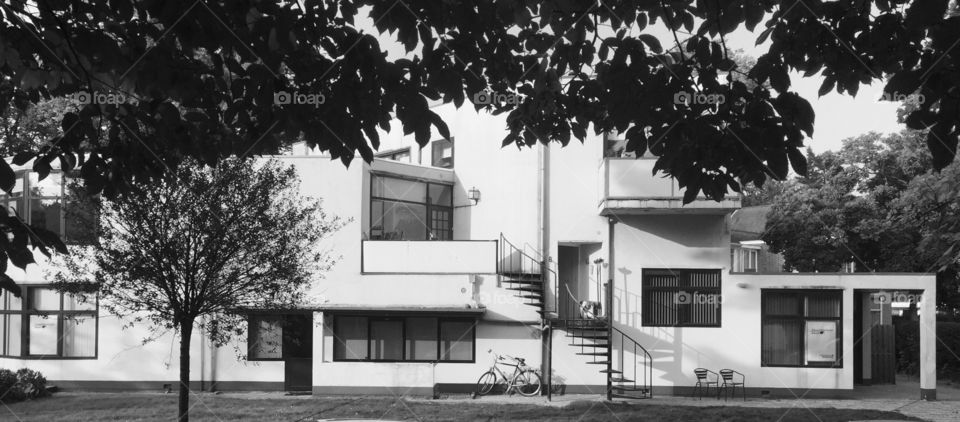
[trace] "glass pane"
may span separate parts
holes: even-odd
[[[432,361],[437,359],[437,326],[438,322],[436,318],[408,318],[406,321],[406,338],[405,343],[406,359],[411,360],[428,360]]]
[[[96,353],[96,318],[91,315],[70,315],[64,316],[63,339],[63,356],[70,357],[94,357]]]
[[[432,166],[444,168],[454,168],[453,142],[449,140],[437,140],[432,143],[431,151],[432,155]]]
[[[29,355],[57,355],[57,349],[58,319],[56,315],[30,315],[28,328],[29,332]]]
[[[374,197],[400,200],[421,203],[426,203],[426,184],[421,182],[412,181],[394,178],[377,176],[373,176],[372,195]]]
[[[75,311],[96,310],[96,298],[94,295],[86,296],[68,293],[64,295],[64,300],[63,309],[69,311]]]
[[[4,323],[4,336],[6,336],[6,350],[4,354],[11,356],[21,356],[21,323],[22,319],[21,315],[6,315]]]
[[[96,217],[93,205],[78,198],[72,196],[67,199],[64,211],[64,226],[66,241],[76,244],[90,244],[94,242],[98,223]]]
[[[30,224],[42,227],[61,235],[61,215],[62,209],[60,200],[48,199],[30,199]]]
[[[371,359],[376,360],[403,360],[403,322],[399,320],[393,321],[374,320],[370,322],[370,339]]]
[[[379,238],[386,240],[426,240],[426,205],[386,201],[382,201],[383,210],[379,220],[372,220],[372,237],[377,233],[377,229],[382,230]]]
[[[431,204],[444,206],[448,207],[452,207],[453,187],[448,185],[430,184],[429,187],[429,198]]]
[[[35,287],[28,290],[30,303],[29,304],[29,309],[33,310],[50,311],[60,311],[60,294],[51,288],[45,288]]]
[[[363,317],[336,317],[335,326],[334,357],[337,359],[367,359],[368,355],[368,347],[367,318]]]
[[[668,271],[659,270],[661,271],[648,271],[644,272],[644,285],[650,287],[679,287],[679,274]]]
[[[644,302],[645,308],[644,314],[645,318],[644,325],[657,326],[675,326],[678,322],[677,316],[678,302],[684,302],[678,299],[678,294],[673,291],[666,291],[650,290],[645,292],[647,298]]]
[[[840,317],[841,298],[841,294],[828,292],[826,293],[814,293],[808,294],[806,304],[806,316],[811,317]]]
[[[802,337],[803,321],[784,320],[776,321],[764,321],[762,325],[762,362],[767,365],[801,365],[803,341]]]
[[[26,219],[27,217],[24,207],[25,201],[22,199],[11,199],[5,201],[6,210],[3,210],[9,214],[10,210],[14,211],[22,219]]]
[[[30,192],[31,196],[35,196],[62,197],[62,174],[58,172],[51,172],[47,177],[42,180],[39,180],[39,174],[31,172],[29,175],[30,185]]]
[[[430,227],[431,225],[430,240],[452,240],[452,211],[448,209],[433,208],[431,211]]]
[[[441,360],[459,360],[466,361],[473,360],[474,345],[473,343],[474,337],[473,328],[475,324],[471,321],[445,321],[441,322],[440,335],[442,354]]]
[[[767,315],[800,315],[802,295],[795,293],[769,293],[764,295],[765,301],[763,314]]]
[[[6,305],[6,310],[18,311],[22,310],[22,298],[14,296],[11,292],[4,291],[4,295],[6,299],[5,301]]]
[[[23,190],[25,174],[29,171],[17,171],[16,174],[15,184],[10,194],[7,196],[6,192],[0,191],[0,198],[18,198],[23,196]]]
[[[278,359],[282,357],[282,318],[279,316],[250,316],[250,343],[248,346],[249,358],[254,359]]]

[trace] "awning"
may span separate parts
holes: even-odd
[[[484,314],[485,308],[472,307],[468,305],[458,306],[445,306],[441,305],[433,306],[389,305],[373,305],[341,304],[323,304],[316,307],[315,310],[333,314],[388,314],[395,315],[399,314],[412,315],[443,315],[480,316]]]

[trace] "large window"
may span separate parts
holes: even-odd
[[[446,362],[475,362],[475,320],[458,318],[361,316],[334,316],[334,361],[380,361],[393,362],[404,361],[427,362],[439,361]]]
[[[841,335],[842,291],[764,289],[762,293],[762,366],[779,366],[796,367],[811,366],[842,367],[842,346]]]
[[[720,270],[692,269],[644,269],[642,275],[642,322],[644,326],[658,326],[717,327],[721,326],[721,283]]]
[[[70,175],[66,177],[61,171],[53,171],[41,181],[37,173],[23,170],[18,172],[15,186],[10,194],[0,193],[0,203],[9,209],[13,208],[25,222],[45,228],[56,233],[67,243],[90,243],[96,234],[96,220],[92,204],[84,198],[82,186],[70,182],[78,180]]]
[[[452,240],[453,187],[448,185],[373,175],[371,182],[371,209],[370,238],[376,240]]]
[[[97,353],[97,307],[96,298],[88,298],[71,294],[62,294],[47,286],[27,286],[23,287],[24,298],[17,298],[5,290],[0,297],[0,338],[2,338],[2,355],[6,357],[49,358],[95,358]]]
[[[304,313],[288,313],[286,314],[252,314],[248,316],[247,360],[256,361],[282,360],[288,358],[312,357],[312,315]]]

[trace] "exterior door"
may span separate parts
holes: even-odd
[[[283,349],[284,371],[285,375],[284,382],[285,391],[312,391],[312,337],[313,333],[312,314],[292,314],[286,316],[283,329]]]

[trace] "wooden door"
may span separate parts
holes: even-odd
[[[873,384],[895,384],[895,327],[892,325],[874,325],[871,329],[870,333],[871,341],[871,380]]]
[[[313,331],[311,314],[292,314],[286,316],[283,328],[283,336],[284,382],[285,391],[312,391],[312,337]]]

